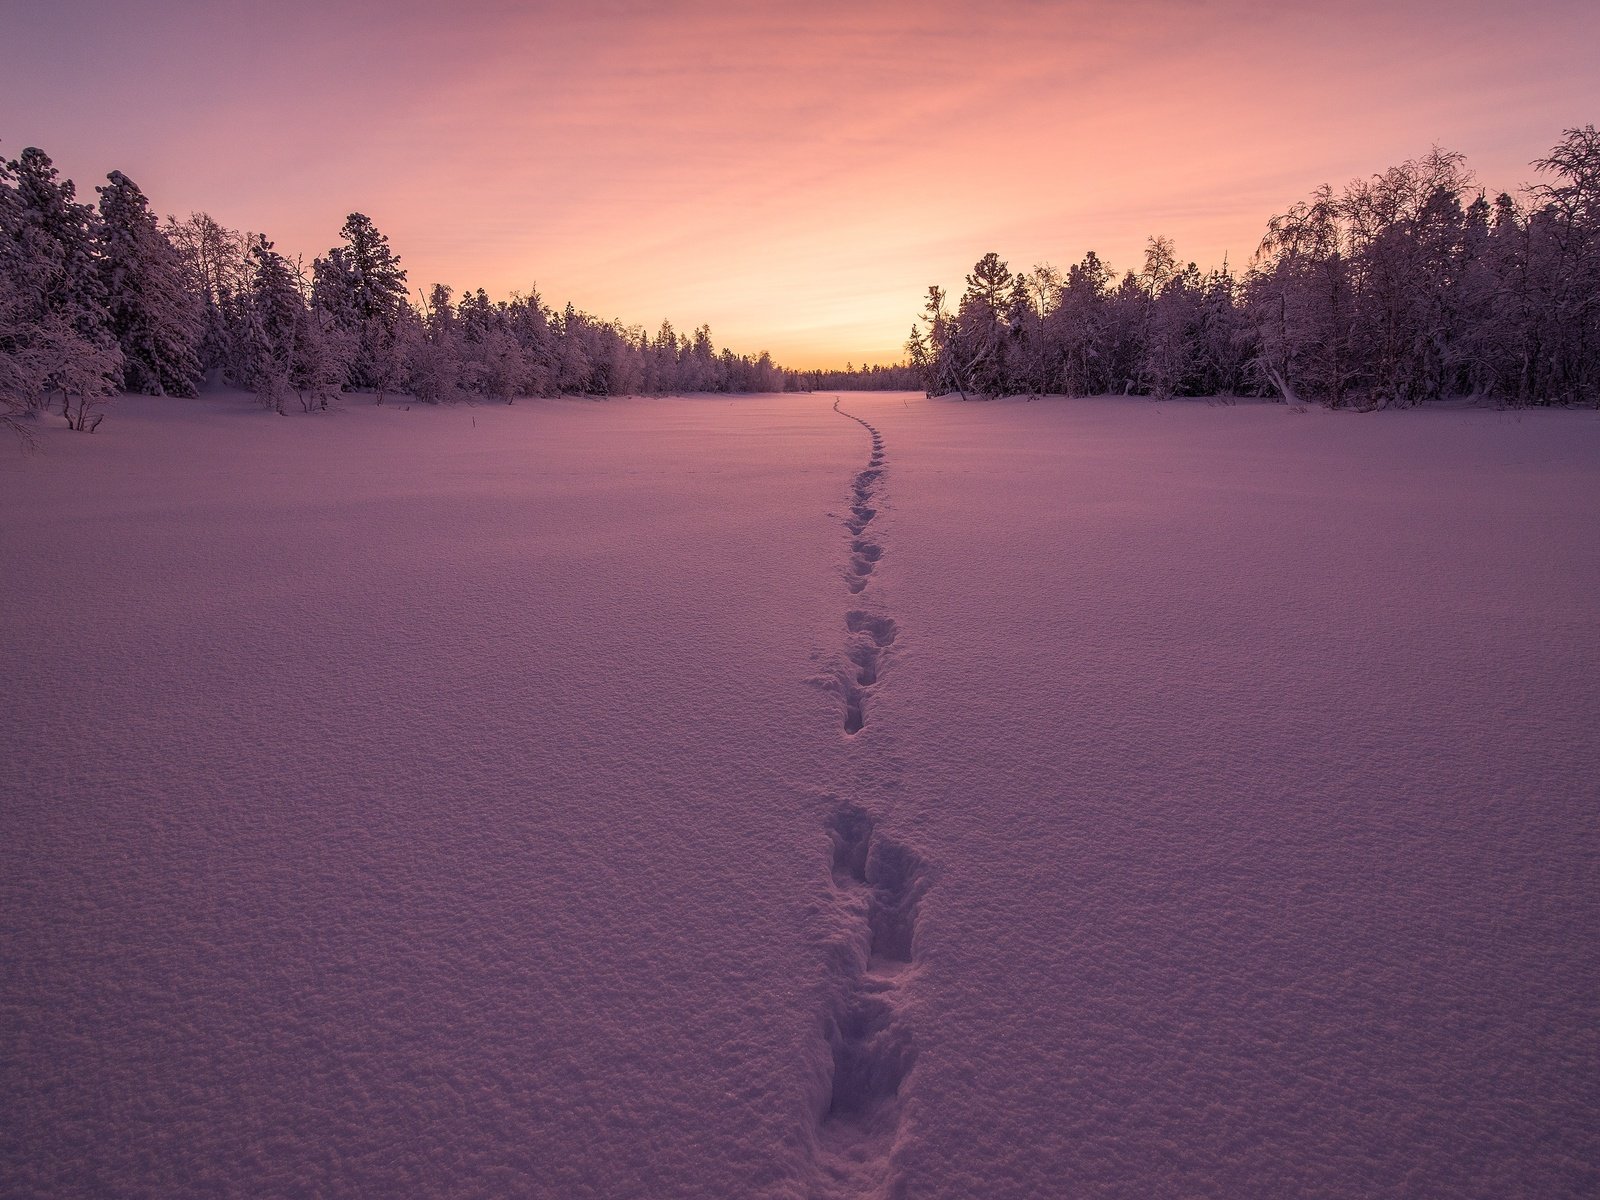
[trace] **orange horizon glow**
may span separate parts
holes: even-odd
[[[1269,218],[1324,182],[1341,185],[1442,145],[1462,152],[1490,192],[1518,189],[1564,128],[1600,120],[1599,7],[1556,0],[1521,5],[1340,3],[1313,7],[1245,2],[807,4],[462,4],[443,16],[435,5],[357,1],[277,4],[269,21],[252,5],[65,3],[4,15],[9,72],[0,82],[0,154],[39,144],[88,199],[112,168],[131,175],[161,213],[207,212],[227,226],[264,232],[291,256],[324,254],[349,211],[368,213],[401,257],[414,292],[437,281],[502,297],[537,285],[545,301],[648,327],[710,325],[717,344],[800,368],[896,361],[929,283],[953,289],[989,249],[1020,269],[1048,261],[1063,269],[1092,248],[1119,270],[1139,265],[1148,235],[1171,235],[1184,262],[1246,264]]]

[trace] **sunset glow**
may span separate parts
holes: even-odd
[[[1119,268],[1135,264],[1148,234],[1173,236],[1182,259],[1247,261],[1268,217],[1319,184],[1369,174],[1440,144],[1462,151],[1492,192],[1529,181],[1529,161],[1600,109],[1600,8],[1555,0],[1531,4],[963,3],[914,4],[276,4],[267,18],[258,6],[185,3],[6,5],[0,129],[5,153],[40,144],[86,194],[114,167],[137,179],[160,212],[206,211],[230,226],[265,232],[290,254],[323,254],[350,210],[368,212],[400,253],[413,289],[439,281],[501,295],[537,285],[548,301],[647,326],[709,322],[719,342],[798,366],[896,359],[926,285],[956,283],[986,249],[1020,266],[1068,263],[1092,247]]]

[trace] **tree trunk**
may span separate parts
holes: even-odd
[[[1292,385],[1281,372],[1273,368],[1267,368],[1266,372],[1269,380],[1279,392],[1284,402],[1291,405],[1299,405],[1300,401]]]

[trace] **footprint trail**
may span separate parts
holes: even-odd
[[[848,592],[857,597],[865,593],[885,549],[868,530],[878,515],[876,497],[886,471],[886,456],[882,434],[868,422],[843,410],[836,399],[833,410],[863,426],[871,436],[872,450],[867,466],[852,479],[850,515],[843,522],[851,537],[849,558],[843,574]],[[886,616],[876,616],[863,609],[848,611],[846,621],[849,638],[845,657],[858,669],[842,673],[839,689],[844,702],[843,729],[852,738],[865,727],[868,697],[881,678],[881,659],[895,638],[895,623]]]
[[[893,1151],[902,1126],[902,1091],[918,1052],[907,1015],[910,993],[918,972],[916,931],[920,905],[929,880],[926,862],[913,848],[883,832],[867,808],[848,802],[839,805],[824,822],[831,849],[829,902],[834,916],[826,952],[829,975],[828,1003],[821,1024],[831,1070],[826,1091],[818,1097],[816,1138],[817,1197],[868,1197],[892,1193]],[[845,610],[845,655],[837,678],[843,705],[843,731],[859,755],[873,752],[871,744],[857,739],[867,723],[869,700],[882,682],[900,630],[894,618],[867,593],[886,550],[871,528],[879,513],[888,460],[882,434],[867,421],[843,410],[835,400],[834,410],[868,430],[872,447],[868,463],[851,481],[849,514],[842,522],[851,539],[843,577],[853,605]]]

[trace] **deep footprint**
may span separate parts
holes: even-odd
[[[893,643],[897,634],[897,626],[892,618],[874,615],[862,610],[852,610],[846,614],[846,627],[852,633],[861,633],[867,635],[881,648]]]
[[[828,1034],[834,1061],[833,1081],[825,1121],[865,1121],[887,1103],[898,1098],[899,1091],[914,1062],[915,1050],[895,1003],[883,996],[864,991],[837,1005],[830,1015]]]
[[[881,652],[875,645],[857,645],[849,651],[848,656],[857,668],[856,682],[863,686],[870,686],[877,682],[878,664]]]
[[[857,687],[847,686],[845,692],[846,707],[843,725],[844,732],[849,735],[855,735],[864,728],[865,720],[864,706],[865,702],[865,694]]]
[[[845,959],[850,965],[822,1026],[833,1058],[833,1076],[822,1123],[888,1132],[898,1123],[897,1097],[915,1061],[915,1045],[901,1010],[901,990],[910,977],[903,970],[913,962],[916,918],[927,875],[923,859],[907,846],[877,833],[870,815],[852,805],[834,814],[827,824],[832,848],[831,874],[835,888],[858,912],[863,899],[868,945],[865,964],[856,954]]]

